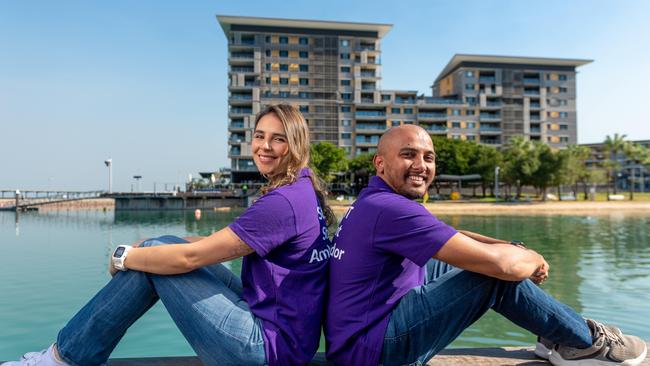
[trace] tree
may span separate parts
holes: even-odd
[[[566,183],[570,184],[574,186],[573,192],[576,199],[578,195],[578,184],[582,183],[583,187],[584,199],[588,199],[587,185],[590,175],[590,170],[586,167],[586,162],[591,155],[591,149],[585,146],[573,145],[569,145],[566,150]]]
[[[348,163],[349,171],[351,175],[350,179],[353,186],[354,193],[358,195],[361,190],[362,189],[367,186],[371,175],[377,174],[373,161],[374,154],[367,153],[365,154],[361,154],[352,159]]]
[[[639,144],[632,142],[626,141],[623,146],[622,149],[628,161],[631,161],[635,164],[645,164],[648,157],[648,150],[643,146]],[[631,173],[632,171],[630,186],[630,200],[634,200],[634,190],[635,186],[634,177],[634,171],[635,167],[631,167]]]
[[[620,168],[620,163],[618,160],[619,151],[620,153],[622,151],[625,144],[626,134],[620,135],[616,132],[613,137],[607,134],[604,144],[604,148],[607,159],[604,163],[605,168],[606,167],[608,175],[608,183],[607,198],[609,201],[609,182],[613,179],[614,186],[613,188],[614,194],[617,194],[617,190],[616,177],[617,172]]]
[[[516,184],[516,197],[521,198],[521,187],[524,185],[533,185],[534,182],[533,175],[538,168],[540,163],[538,155],[538,151],[530,141],[523,138],[519,136],[511,138],[503,152],[503,157],[505,162],[504,171],[504,181],[510,185]]]
[[[548,186],[559,186],[562,182],[564,177],[563,166],[566,160],[566,159],[560,152],[553,152],[551,148],[547,145],[537,141],[532,143],[535,155],[538,161],[537,168],[531,172],[531,183],[539,191],[543,201],[546,201],[547,191]]]
[[[482,182],[482,194],[484,198],[486,195],[486,187],[492,187],[495,177],[495,167],[502,165],[502,154],[495,148],[491,146],[474,144],[475,146],[473,157],[470,159],[469,168],[470,173],[480,174]]]
[[[327,182],[331,182],[333,178],[333,173],[347,170],[347,161],[345,151],[343,148],[339,148],[328,142],[319,142],[311,145],[310,151],[311,159],[311,166],[315,173]]]

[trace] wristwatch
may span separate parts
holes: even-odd
[[[133,247],[129,245],[119,245],[112,254],[111,259],[113,265],[115,269],[122,271],[126,271],[128,269],[124,267],[124,262],[129,252]]]
[[[519,240],[514,240],[510,241],[510,244],[517,246],[519,246],[525,248],[526,248],[526,246],[524,242]]]

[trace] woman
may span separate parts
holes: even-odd
[[[136,246],[119,246],[112,257],[111,271],[115,276],[59,333],[56,343],[40,353],[27,353],[21,360],[4,365],[100,365],[104,363],[128,328],[160,298],[181,331],[205,365],[303,365],[309,363],[318,348],[326,282],[327,256],[311,254],[329,250],[327,228],[335,219],[325,200],[320,184],[307,167],[309,159],[309,133],[305,120],[296,108],[288,105],[273,105],[257,114],[252,144],[253,159],[258,169],[269,182],[262,190],[263,195],[229,226],[205,238],[197,238],[192,243],[177,237],[167,236],[148,240]],[[219,263],[243,256],[241,280]]]

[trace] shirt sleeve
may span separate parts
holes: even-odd
[[[423,266],[452,236],[456,234],[457,230],[438,219],[429,212],[419,203],[405,199],[385,206],[386,208],[380,215],[376,224],[374,245],[379,249],[408,258],[417,265]]]
[[[270,192],[261,197],[229,226],[232,231],[258,254],[263,257],[269,253],[274,249],[297,235],[295,215],[292,207],[287,199],[279,193],[274,192]]]

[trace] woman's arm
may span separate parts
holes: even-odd
[[[150,273],[166,275],[185,273],[206,265],[223,262],[247,255],[254,251],[247,245],[228,227],[189,244],[173,244],[157,246],[132,248],[129,252],[124,264],[126,268]]]

